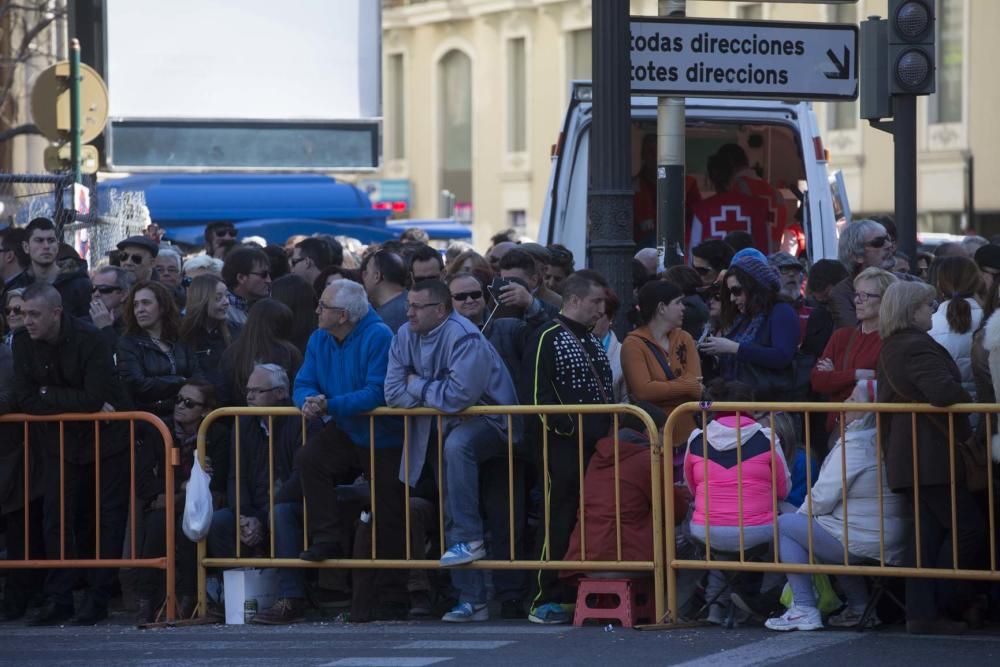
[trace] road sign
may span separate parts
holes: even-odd
[[[31,94],[31,107],[33,120],[41,132],[52,141],[63,141],[69,138],[70,123],[69,61],[62,61],[51,66],[40,73],[34,83]],[[90,142],[103,132],[108,115],[108,89],[100,75],[91,67],[81,63],[80,99],[82,143]]]
[[[631,93],[638,94],[693,96],[836,100],[856,99],[858,92],[857,53],[858,31],[857,25],[790,22],[713,20],[680,18],[632,17],[630,26],[631,74]]]

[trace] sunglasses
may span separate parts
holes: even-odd
[[[878,249],[884,247],[890,240],[888,236],[884,235],[875,238],[867,242],[866,246]]]
[[[712,272],[712,267],[697,266],[693,266],[694,270],[700,275],[705,276]]]
[[[458,302],[463,302],[469,299],[475,300],[479,300],[483,297],[483,293],[480,289],[476,291],[461,292],[452,294],[452,299]]]
[[[189,398],[178,395],[175,401],[176,405],[180,406],[183,405],[186,409],[191,409],[195,407],[204,407],[206,403],[195,401]]]
[[[135,264],[142,264],[145,258],[139,254],[130,254],[122,253],[119,257],[120,261],[124,262],[129,259]]]
[[[19,306],[17,307],[11,307],[5,308],[5,312],[7,316],[16,315],[20,316],[22,314],[22,310]]]
[[[237,231],[233,228],[218,228],[213,231],[213,233],[216,238],[220,237],[237,238]]]
[[[252,271],[247,273],[250,275],[254,275],[258,276],[263,279],[271,278],[271,273],[268,269],[264,271],[256,272]]]
[[[730,296],[738,297],[744,295],[744,287],[740,286],[729,287],[729,292]]]
[[[121,288],[114,286],[94,286],[92,289],[92,293],[98,293],[106,295],[113,293],[117,291],[121,291]]]

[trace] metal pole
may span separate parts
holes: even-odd
[[[966,158],[966,190],[965,207],[966,227],[973,230],[978,234],[982,235],[982,231],[976,227],[975,216],[974,176],[974,156],[970,153]]]
[[[685,99],[673,97],[658,97],[657,121],[657,247],[660,263],[665,267],[683,264],[686,250],[684,246],[685,228]],[[686,0],[659,0],[659,16],[685,17]]]
[[[633,227],[633,195],[631,178],[629,26],[629,2],[592,2],[593,68],[593,118],[590,142],[588,208],[588,220],[591,231],[589,247],[590,265],[604,276],[623,304],[614,327],[619,336],[623,336],[632,299],[631,259],[634,252]]]
[[[894,96],[894,114],[893,121],[895,185],[894,195],[895,211],[895,222],[898,234],[898,249],[911,258],[916,258],[917,242],[916,238],[917,226],[917,193],[916,189],[917,167],[916,128],[916,96]]]
[[[74,183],[81,183],[81,125],[80,102],[80,82],[81,78],[80,69],[80,44],[78,39],[73,38],[71,43],[70,56],[70,112],[71,130],[70,135],[72,168]]]

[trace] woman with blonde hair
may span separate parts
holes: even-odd
[[[240,330],[239,326],[229,321],[227,317],[229,308],[228,290],[223,280],[214,274],[203,274],[193,279],[187,291],[186,311],[180,327],[180,338],[194,349],[200,369],[208,376],[216,375],[223,353],[236,338]],[[212,377],[213,383],[219,385],[219,379]]]

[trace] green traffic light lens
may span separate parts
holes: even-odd
[[[896,12],[895,21],[896,28],[899,33],[909,39],[916,39],[926,32],[930,23],[930,13],[925,4],[918,0],[901,4]]]
[[[901,54],[897,60],[895,70],[896,78],[903,87],[913,90],[921,88],[927,80],[931,68],[929,59],[924,52],[916,49],[911,49]]]

